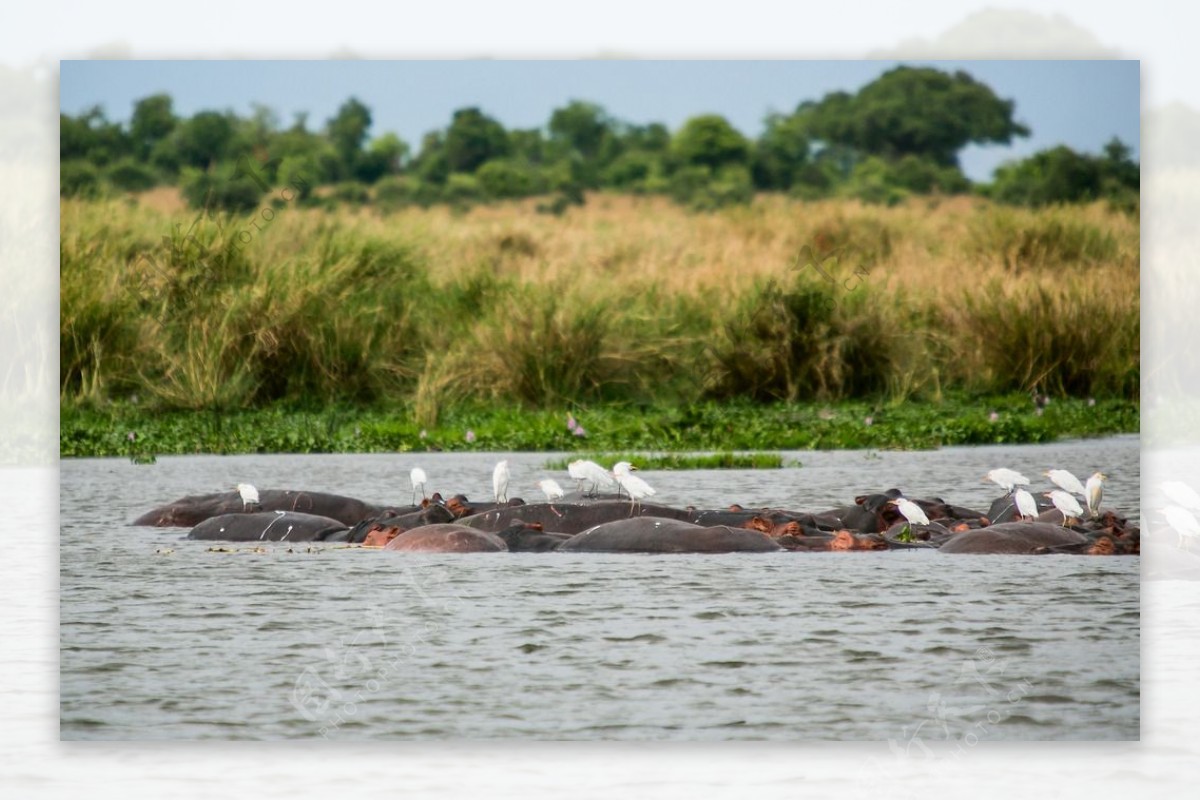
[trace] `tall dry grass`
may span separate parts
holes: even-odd
[[[1097,205],[1034,211],[1001,207],[974,198],[918,199],[887,209],[844,200],[811,202],[761,195],[752,205],[709,214],[692,214],[661,198],[597,194],[559,218],[535,213],[535,200],[460,210],[411,208],[384,215],[368,206],[329,211],[284,206],[269,221],[225,217],[203,221],[181,240],[195,216],[161,190],[137,202],[64,200],[62,210],[61,392],[65,402],[95,402],[132,393],[184,408],[271,403],[403,403],[431,422],[449,403],[495,401],[542,405],[634,400],[687,401],[703,396],[787,399],[936,395],[945,389],[976,391],[1044,391],[1136,397],[1138,380],[1139,226],[1136,218]],[[819,270],[796,261],[803,246],[826,259]],[[147,278],[145,254],[161,265]]]

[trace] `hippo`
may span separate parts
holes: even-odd
[[[188,533],[187,539],[200,540],[309,542],[314,541],[335,542],[344,541],[349,528],[336,519],[299,512],[264,512],[225,514],[203,520]]]
[[[765,533],[726,526],[705,527],[676,519],[647,516],[611,521],[584,530],[561,544],[558,550],[574,552],[663,553],[773,552],[781,550],[780,546]]]
[[[540,524],[526,524],[518,519],[511,526],[495,534],[506,543],[509,551],[516,552],[546,552],[558,549],[561,544],[573,536],[565,533],[551,532],[544,532]]]
[[[384,546],[384,550],[397,551],[449,553],[498,552],[508,550],[505,541],[495,534],[453,523],[443,523],[420,526],[403,532],[394,537]]]
[[[987,517],[993,524],[1005,523],[1015,521],[1020,521],[1021,518],[1012,495],[1003,495],[994,500],[988,510]],[[1038,522],[1062,522],[1062,516],[1055,508],[1050,500],[1039,494],[1032,494],[1040,514],[1049,511],[1057,513],[1057,520],[1050,518],[1043,519],[1039,514]]]
[[[255,512],[292,511],[331,518],[349,526],[354,525],[364,518],[377,516],[389,508],[348,497],[319,492],[284,490],[263,490],[259,492],[259,504],[253,508],[246,508],[239,493],[235,491],[187,496],[156,508],[138,517],[131,525],[165,527],[192,527],[206,520],[220,515]]]
[[[639,515],[684,520],[691,514],[687,511],[651,504],[643,504],[631,510],[631,504],[627,501],[600,501],[587,504],[552,502],[530,504],[520,507],[504,507],[460,519],[458,523],[486,531],[494,532],[502,530],[518,520],[527,524],[538,523],[547,531],[575,534],[600,524],[616,520],[627,519]]]
[[[1085,544],[1089,542],[1088,538],[1078,532],[1059,526],[1043,523],[1009,522],[955,534],[940,547],[939,552],[953,554],[1032,554],[1046,548]]]
[[[435,503],[430,503],[423,509],[396,515],[386,515],[370,518],[360,521],[351,528],[347,538],[347,542],[364,544],[373,532],[389,529],[400,531],[411,529],[419,526],[440,523],[448,523],[454,520],[453,513],[445,506]]]
[[[906,520],[894,524],[881,535],[889,543],[889,547],[897,548],[912,547],[937,547],[957,535],[956,533],[939,522],[932,522],[927,525],[923,524],[909,524]],[[956,527],[961,526],[960,531],[970,530],[971,526],[965,523],[959,523]],[[902,539],[904,532],[908,528],[911,539]]]

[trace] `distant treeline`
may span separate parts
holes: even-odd
[[[534,196],[549,196],[539,209],[558,212],[583,201],[585,191],[603,189],[636,194],[664,194],[694,209],[709,209],[750,200],[757,191],[782,192],[801,198],[850,197],[873,203],[893,204],[910,195],[980,193],[999,201],[1034,206],[1105,199],[1126,210],[1137,208],[1139,168],[1126,145],[1114,138],[1100,155],[1081,154],[1063,145],[1001,167],[990,184],[973,185],[961,171],[957,155],[967,144],[1006,144],[1031,132],[1013,118],[1014,106],[964,71],[949,73],[930,68],[896,67],[853,94],[833,91],[818,101],[804,101],[790,114],[769,114],[762,135],[750,140],[717,113],[694,116],[673,132],[660,122],[640,126],[615,119],[597,104],[577,100],[553,110],[545,128],[509,130],[477,107],[456,110],[447,128],[426,134],[416,152],[392,132],[369,138],[372,110],[352,96],[319,131],[311,131],[304,113],[285,129],[268,107],[259,105],[247,119],[226,111],[201,111],[188,118],[175,115],[171,96],[162,93],[138,100],[128,125],[109,121],[98,106],[76,116],[61,114],[61,193],[65,196],[97,196],[113,191],[140,191],[162,184],[179,185],[190,204],[237,211],[253,209],[270,186],[292,185],[304,203],[374,203],[384,209],[440,203],[462,204]]]

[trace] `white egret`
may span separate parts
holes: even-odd
[[[410,479],[413,491],[413,504],[416,505],[416,493],[419,486],[423,500],[427,497],[425,491],[425,486],[427,481],[427,477],[425,471],[418,467],[414,467],[410,472]]]
[[[253,485],[246,483],[238,483],[236,488],[243,503],[243,509],[245,512],[247,505],[256,506],[260,504],[259,494],[257,490]]]
[[[1013,470],[1005,468],[998,468],[989,471],[983,479],[996,483],[1008,493],[1012,492],[1015,486],[1021,485],[1028,486],[1030,482],[1028,478]]]
[[[565,493],[559,484],[554,479],[543,479],[538,482],[538,486],[546,495],[548,501],[553,501],[564,497]]]
[[[1085,487],[1074,474],[1067,470],[1061,469],[1052,469],[1045,472],[1044,475],[1049,478],[1053,484],[1069,493],[1083,497],[1087,497],[1087,491]]]
[[[1088,478],[1085,486],[1086,492],[1086,502],[1088,511],[1090,517],[1094,518],[1099,515],[1103,492],[1103,482],[1108,477],[1101,472],[1097,472]]]
[[[1062,513],[1064,518],[1063,525],[1068,526],[1071,518],[1079,518],[1083,513],[1083,509],[1071,494],[1062,490],[1055,490],[1043,494],[1050,499],[1054,506]]]
[[[1162,483],[1162,492],[1175,504],[1189,510],[1200,510],[1200,496],[1188,485],[1179,481],[1170,481]]]
[[[1179,538],[1178,546],[1187,549],[1185,538],[1189,541],[1194,538],[1200,539],[1200,523],[1192,512],[1182,506],[1172,505],[1160,510],[1165,517],[1169,526],[1176,531]]]
[[[893,500],[892,502],[898,509],[903,517],[908,521],[910,528],[914,525],[929,525],[930,521],[921,507],[915,503],[905,498],[901,497]]]
[[[568,473],[577,483],[577,489],[582,491],[583,482],[590,482],[592,486],[591,490],[594,494],[598,486],[611,487],[613,483],[613,478],[603,467],[593,461],[579,459],[568,464]]]
[[[1028,518],[1035,519],[1038,517],[1039,513],[1036,501],[1031,493],[1023,489],[1017,489],[1014,493],[1014,499],[1019,513],[1022,519]]]
[[[507,492],[510,476],[510,474],[507,460],[501,460],[495,467],[493,473],[493,482],[494,498],[497,503],[508,503]]]
[[[644,497],[652,496],[657,493],[649,484],[639,477],[633,476],[631,471],[635,469],[628,461],[622,461],[614,465],[612,473],[617,483],[628,492],[632,500],[631,511],[634,505]]]

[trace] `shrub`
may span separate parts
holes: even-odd
[[[141,191],[149,189],[158,184],[158,176],[153,170],[142,163],[129,158],[124,158],[109,166],[106,170],[106,177],[113,186],[126,191]]]
[[[68,197],[95,197],[101,194],[102,190],[100,171],[88,161],[67,161],[60,164],[60,195]]]
[[[191,169],[185,170],[182,182],[182,192],[190,207],[197,209],[203,208],[228,211],[238,213],[249,211],[258,206],[262,196],[261,190],[250,176],[236,176],[233,165],[223,164],[216,168],[203,171]]]
[[[475,173],[475,177],[482,192],[486,197],[494,199],[517,198],[536,194],[539,188],[536,175],[529,169],[511,161],[503,160],[493,160],[482,164]]]
[[[350,181],[337,184],[333,190],[333,198],[340,202],[352,205],[362,205],[368,203],[370,199],[370,193],[368,188],[365,184],[355,181]]]

